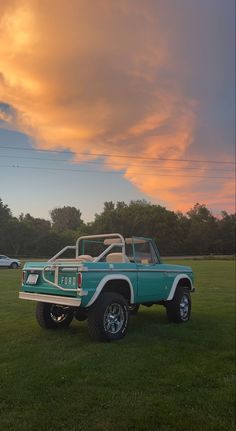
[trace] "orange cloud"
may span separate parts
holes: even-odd
[[[197,102],[188,98],[172,77],[173,54],[168,52],[167,34],[170,30],[161,24],[161,13],[157,2],[143,2],[103,0],[91,1],[79,0],[65,1],[14,0],[1,3],[0,40],[0,98],[15,109],[14,125],[17,129],[29,134],[39,148],[64,149],[79,152],[114,154],[152,158],[183,158],[192,142],[195,130]],[[155,169],[140,162],[140,168],[135,166],[132,158],[109,157],[105,158],[104,169],[110,164],[115,170],[124,168],[124,176],[143,192],[157,201],[161,200],[171,207],[181,209],[189,208],[189,203],[201,199],[196,192],[193,197],[191,191],[197,179],[188,177],[162,176],[166,172],[174,175],[175,171],[166,170],[172,163],[163,161]],[[75,161],[90,160],[91,157],[79,156]],[[12,121],[12,117],[4,115],[3,121]],[[224,193],[228,185],[224,184],[220,192]]]

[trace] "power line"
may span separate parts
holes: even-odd
[[[31,169],[36,170],[61,171],[83,173],[98,174],[96,173],[103,174],[109,174],[122,175],[126,173],[124,172],[107,171],[91,170],[81,170],[77,169],[61,168],[36,167],[32,166],[14,165],[0,165],[0,167],[5,168]],[[191,175],[188,175],[188,178],[198,178],[219,179],[234,179],[234,177],[216,176]],[[186,178],[186,175],[174,174],[159,174],[155,176],[174,177],[182,177]],[[144,176],[154,176],[154,174],[146,173],[132,173],[133,175]]]
[[[0,146],[0,149],[9,149],[23,151],[44,152],[48,153],[71,154],[86,156],[105,157],[117,157],[122,158],[146,160],[159,161],[168,161],[181,162],[202,163],[225,164],[235,164],[235,162],[225,161],[214,160],[206,159],[208,160],[190,159],[184,159],[162,158],[156,158],[137,156],[133,156],[118,154],[106,154],[96,153],[78,152],[74,152],[66,150],[64,151],[58,150],[40,149],[26,148],[22,147],[20,148],[12,146]]]
[[[68,162],[68,159],[62,159],[58,160],[50,158],[31,157],[23,156],[18,156],[0,155],[0,157],[7,158],[16,158],[16,159],[20,158],[24,158],[24,160],[36,160],[40,161],[61,162]],[[200,168],[198,167],[189,167],[167,166],[169,167],[165,166],[164,167],[160,167],[157,169],[166,170],[174,169],[181,170],[197,170]],[[136,164],[132,163],[131,166],[129,163],[129,167],[134,167],[132,166],[140,167],[144,167],[155,168],[155,165],[151,164]],[[235,170],[233,169],[228,169],[214,168],[214,171],[229,172],[235,172]],[[85,161],[84,164],[90,164],[101,165],[101,162],[95,161]],[[114,166],[115,165],[119,165],[122,163],[120,162],[105,162],[106,165]]]

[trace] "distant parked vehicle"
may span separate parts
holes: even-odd
[[[19,267],[20,267],[21,263],[18,259],[13,259],[9,257],[4,255],[0,255],[0,267],[6,267],[10,268],[15,269]]]

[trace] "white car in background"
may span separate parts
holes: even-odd
[[[4,255],[0,255],[0,267],[6,267],[10,268],[15,269],[19,267],[20,267],[21,263],[18,259],[14,259],[10,258],[9,257]]]

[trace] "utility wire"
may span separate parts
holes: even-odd
[[[0,167],[5,168],[12,168],[40,170],[57,171],[64,171],[71,172],[97,174],[97,173],[102,174],[111,174],[122,175],[126,173],[124,172],[107,171],[91,170],[80,170],[78,169],[60,168],[36,167],[32,166],[14,165],[0,165]],[[193,175],[188,175],[188,178],[192,178],[225,179],[234,179],[233,177],[217,176],[213,176]],[[160,176],[169,177],[167,176],[176,177],[182,177],[186,178],[186,175],[174,174],[159,174],[155,176]],[[146,173],[132,173],[133,175],[144,176],[154,176],[154,174]]]
[[[60,159],[60,160],[49,158],[32,157],[24,156],[4,155],[0,154],[0,158],[15,158],[17,159],[22,158],[25,160],[47,161],[60,163],[61,162],[71,162],[67,159]],[[169,167],[166,166],[162,167],[158,167],[158,169],[165,170],[175,169],[178,170],[199,170],[199,167],[189,167],[167,166]],[[144,167],[155,168],[155,165],[151,164],[137,164],[133,163],[128,167]],[[235,170],[233,169],[225,169],[217,168],[213,167],[214,171],[231,172],[235,172]],[[85,161],[84,164],[90,164],[101,165],[101,162],[95,161]],[[119,165],[122,163],[120,162],[105,162],[105,165],[111,165],[109,166]],[[80,162],[73,162],[76,164],[82,163]],[[211,168],[205,168],[208,169],[213,169]]]
[[[235,162],[215,160],[206,159],[208,160],[188,159],[184,159],[162,158],[156,158],[137,156],[133,156],[118,154],[106,154],[96,153],[78,152],[74,152],[66,150],[64,151],[58,150],[38,149],[26,148],[22,148],[11,146],[0,146],[0,149],[8,149],[24,151],[44,152],[48,153],[71,154],[86,156],[105,157],[115,157],[133,159],[147,160],[158,161],[163,161],[186,162],[200,163],[231,164],[235,164]]]

